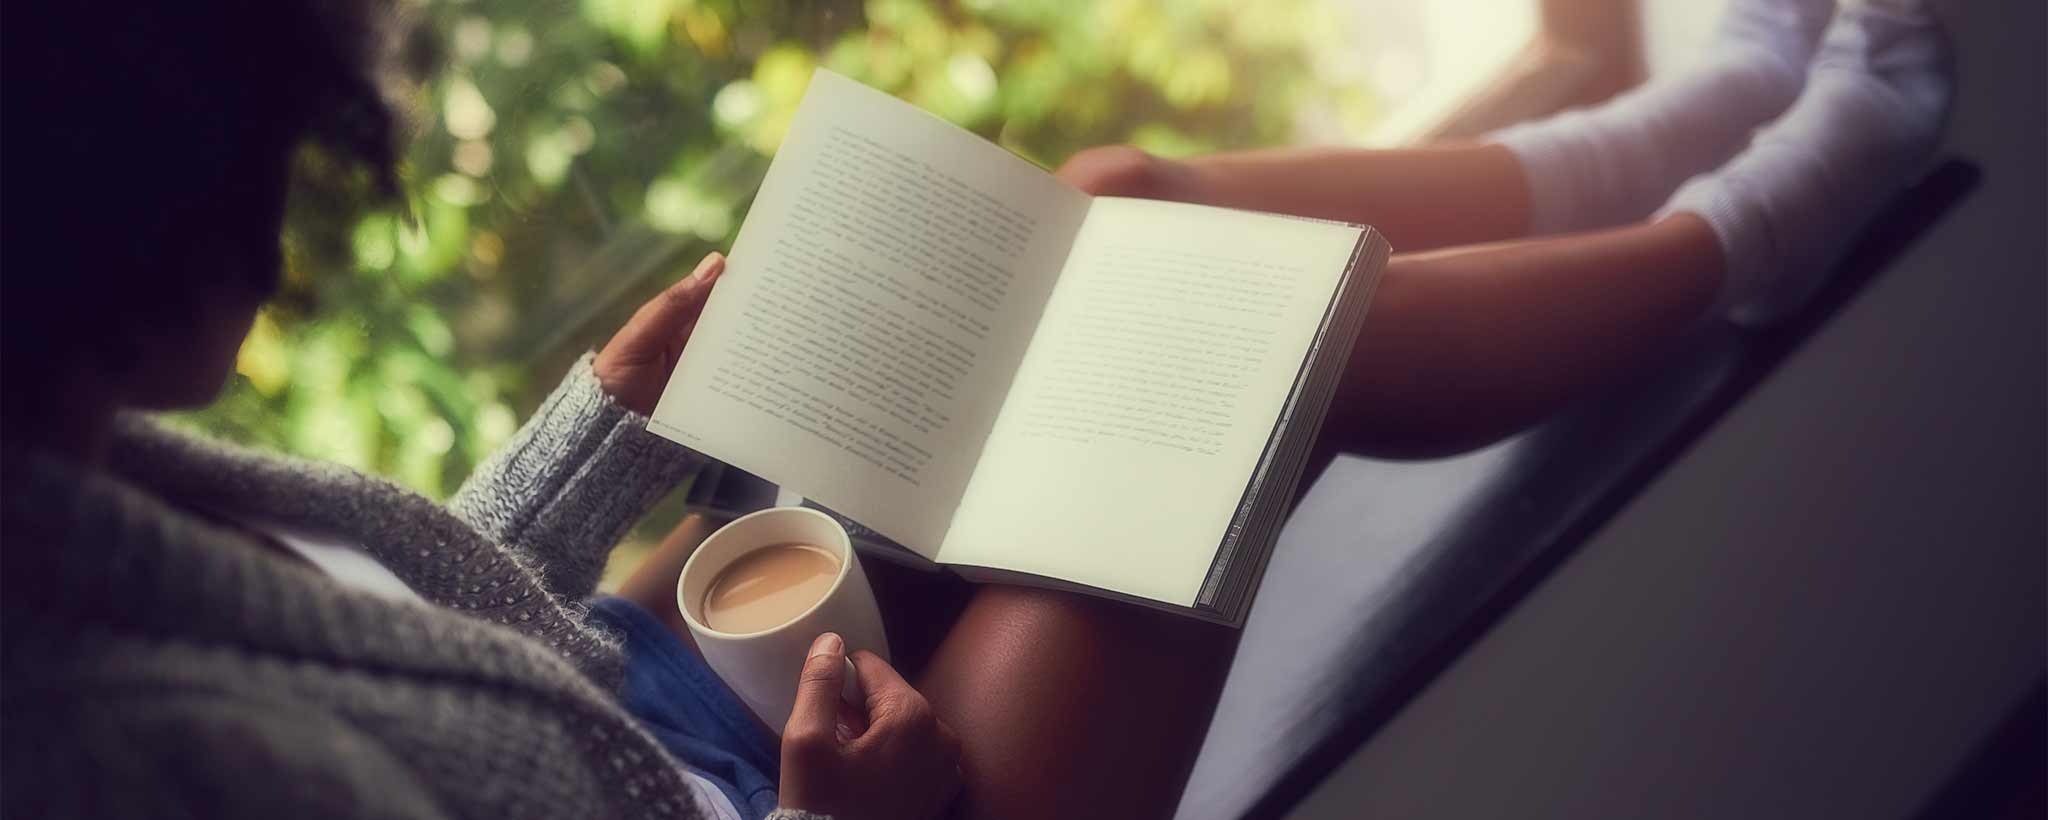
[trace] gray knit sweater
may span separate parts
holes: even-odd
[[[283,459],[195,438],[141,419],[124,419],[105,475],[46,456],[19,456],[6,463],[0,522],[0,605],[0,813],[8,817],[119,817],[696,818],[691,792],[672,760],[615,702],[622,661],[614,640],[587,623],[578,602],[593,591],[608,550],[646,508],[702,462],[698,455],[644,432],[645,421],[600,391],[586,357],[507,447],[486,462],[446,508],[383,480],[332,465]],[[430,603],[401,602],[357,592],[184,509],[223,510],[341,534],[361,545]]]

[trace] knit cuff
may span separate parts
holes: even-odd
[[[1755,230],[1744,231],[1736,227],[1744,218],[1742,211],[1728,195],[1725,183],[1712,177],[1698,177],[1681,186],[1653,216],[1656,221],[1678,213],[1690,213],[1707,223],[1722,251],[1724,279],[1707,314],[1711,318],[1728,317],[1740,321],[1740,315],[1755,304],[1762,279],[1755,270],[1743,264],[1743,260],[1757,258],[1760,252],[1755,242],[1747,239],[1763,232]]]
[[[449,506],[484,535],[521,554],[542,577],[549,592],[571,600],[587,597],[595,588],[609,550],[649,507],[705,462],[701,455],[646,431],[647,418],[622,406],[600,386],[592,366],[593,355],[587,353],[572,366],[568,375],[510,442],[482,464]]]

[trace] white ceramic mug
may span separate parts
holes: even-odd
[[[677,603],[702,655],[714,672],[778,735],[793,710],[799,676],[813,639],[825,631],[837,632],[843,639],[848,653],[866,649],[888,661],[890,654],[877,603],[844,527],[829,516],[805,507],[777,507],[751,513],[727,523],[702,542],[683,566],[677,585]],[[712,583],[723,570],[748,553],[765,547],[805,543],[823,548],[839,559],[839,573],[822,599],[793,619],[768,630],[741,634],[718,631],[705,626],[703,606]],[[846,695],[855,702],[858,689],[850,667]]]

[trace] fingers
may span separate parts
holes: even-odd
[[[663,295],[667,296],[673,294],[680,298],[685,298],[685,293],[695,293],[686,297],[686,301],[701,304],[702,300],[701,295],[716,278],[724,271],[727,261],[722,254],[714,251],[708,254],[699,262],[690,275],[673,284]]]
[[[840,637],[825,632],[814,644],[801,676],[796,704],[782,739],[779,805],[838,816],[860,811],[872,817],[939,817],[962,788],[961,751],[957,735],[938,719],[925,699],[885,661],[869,651],[847,655]],[[856,714],[858,707],[843,702],[838,689],[848,674],[843,670],[848,659],[867,696],[867,716]],[[835,738],[835,722],[845,723]],[[845,709],[834,721],[834,709]]]
[[[1056,176],[1071,185],[1090,194],[1153,198],[1171,198],[1176,178],[1182,171],[1178,163],[1156,158],[1135,147],[1118,145],[1090,148],[1075,154],[1057,171]]]
[[[700,315],[712,286],[725,267],[726,260],[722,255],[714,252],[704,257],[690,275],[674,283],[635,312],[615,338],[660,347],[679,339]]]
[[[867,710],[872,721],[880,722],[882,717],[904,710],[906,700],[915,700],[917,706],[924,706],[924,699],[888,662],[871,652],[861,650],[851,656],[866,698]]]
[[[837,740],[840,695],[845,673],[844,641],[836,633],[824,632],[815,639],[800,674],[794,707],[783,733],[785,745],[805,749],[822,746],[825,751],[835,747]]]
[[[868,718],[876,735],[907,737],[940,757],[944,767],[957,766],[960,747],[957,734],[937,717],[926,698],[900,676],[890,664],[871,652],[861,651],[853,654],[852,659],[867,694]]]
[[[638,309],[598,354],[593,366],[602,387],[625,407],[643,414],[651,413],[687,339],[702,312],[710,292],[725,267],[725,258],[714,252],[704,258],[690,276],[679,281]]]
[[[838,724],[836,728],[838,740],[843,744],[851,742],[865,734],[870,728],[864,706],[851,703],[842,698],[839,703]]]
[[[932,732],[938,722],[927,700],[888,663],[872,652],[862,651],[854,654],[852,659],[865,692],[869,724],[877,735],[924,735]]]

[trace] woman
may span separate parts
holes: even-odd
[[[644,418],[624,404],[658,389],[714,276],[692,277],[650,303],[595,360],[585,359],[507,449],[468,482],[449,510],[359,473],[220,447],[122,413],[203,404],[220,389],[256,310],[277,285],[279,232],[293,151],[310,139],[380,181],[391,174],[394,129],[374,84],[374,33],[384,11],[371,4],[217,4],[217,8],[134,3],[8,16],[5,309],[5,815],[13,816],[723,817],[736,808],[703,774],[675,764],[613,696],[623,667],[616,641],[581,608],[612,543],[699,458],[643,434]],[[872,657],[859,659],[874,714],[864,735],[841,742],[831,712],[788,726],[776,817],[931,817],[958,786],[957,745],[914,689]],[[840,668],[836,648],[818,658]]]
[[[696,460],[641,429],[719,266],[715,259],[648,305],[595,357],[580,361],[532,420],[442,509],[397,487],[335,467],[276,459],[176,434],[125,412],[197,405],[217,392],[253,313],[276,283],[279,227],[293,148],[311,139],[373,179],[389,179],[392,131],[371,77],[378,9],[334,4],[135,4],[56,4],[5,25],[4,379],[4,622],[0,808],[9,816],[723,816],[778,806],[786,817],[1164,816],[1172,812],[1227,668],[1234,632],[1096,599],[1002,585],[883,593],[933,599],[934,645],[907,682],[869,655],[856,660],[871,697],[866,732],[842,731],[830,705],[841,649],[822,635],[781,748],[727,737],[734,767],[656,743],[613,694],[627,665],[604,622],[633,632],[636,609],[611,607],[595,621],[580,603],[615,538]],[[1457,450],[1506,434],[1640,363],[1689,325],[1724,307],[1755,319],[1794,304],[1808,282],[1783,276],[1816,266],[1872,205],[1833,211],[1800,204],[1876,190],[1930,143],[1947,95],[1937,29],[1914,7],[1846,13],[1809,75],[1803,65],[1826,13],[1795,18],[1800,36],[1768,44],[1796,86],[1771,98],[1797,106],[1743,155],[1687,190],[1669,215],[1603,231],[1398,258],[1390,267],[1333,415],[1324,448],[1403,454]],[[1090,190],[1207,201],[1378,223],[1403,250],[1502,240],[1550,228],[1587,228],[1638,206],[1642,191],[1583,190],[1585,156],[1627,157],[1629,127],[1698,108],[1683,83],[1662,82],[1594,113],[1484,146],[1397,152],[1282,152],[1169,164],[1123,149],[1084,154],[1061,175]],[[1752,122],[1722,136],[1632,179],[1662,193],[1744,145]],[[628,589],[654,609],[676,546]],[[1757,60],[1743,11],[1768,4],[1737,0],[1726,48]],[[774,773],[773,788],[733,793],[741,768]],[[1815,243],[1782,242],[1787,219],[1801,220]],[[686,730],[685,739],[720,738],[717,726]]]
[[[25,816],[759,817],[934,817],[962,782],[957,741],[924,698],[871,655],[854,658],[870,698],[863,733],[842,738],[832,712],[840,648],[822,635],[798,714],[752,771],[769,773],[768,789],[749,789],[730,759],[685,766],[624,711],[615,693],[625,669],[616,634],[584,607],[606,553],[626,527],[697,462],[693,455],[644,433],[645,416],[717,272],[715,259],[645,307],[597,357],[581,360],[529,423],[442,508],[391,484],[336,467],[279,459],[194,438],[129,413],[203,405],[219,390],[257,308],[276,289],[280,230],[295,149],[320,146],[326,175],[391,191],[395,128],[375,84],[387,5],[364,3],[53,4],[9,13],[4,32],[4,347],[0,369],[6,493],[0,519],[4,619],[0,653],[0,815]],[[962,812],[1119,811],[1172,804],[1167,782],[1182,778],[1224,661],[1221,630],[1058,595],[1005,588],[980,595],[954,632],[960,643],[927,671],[962,687],[984,674],[1004,681],[953,701],[988,721],[995,741],[1021,708],[1077,721],[1123,704],[1167,708],[1100,717],[1152,735],[1091,742],[1069,763],[1032,767],[1085,736],[988,743],[965,777],[983,785]],[[1198,660],[1198,686],[1146,694],[1142,678],[1188,668]],[[1067,779],[1068,768],[1120,751],[1130,763]],[[1019,673],[1041,643],[1067,646],[1063,659]],[[1125,669],[1134,683],[1095,698],[1089,683]],[[1056,687],[1079,689],[1066,704],[1014,696]],[[1156,741],[1176,754],[1140,754]],[[698,726],[702,738],[734,727]]]
[[[1382,151],[1334,148],[1287,148],[1168,161],[1124,146],[1084,150],[1058,171],[1062,179],[1091,193],[1162,198],[1367,223],[1382,229],[1398,252],[1387,267],[1324,426],[1311,476],[1339,451],[1400,458],[1451,454],[1494,442],[1657,360],[1662,351],[1704,320],[1764,326],[1794,312],[1817,289],[1843,247],[1928,154],[1941,132],[1954,82],[1943,26],[1920,0],[1870,0],[1836,14],[1832,0],[1733,0],[1701,59],[1596,108],[1513,128],[1479,144]],[[937,645],[912,679],[963,740],[966,810],[997,816],[1035,800],[1045,816],[1098,814],[1109,799],[1139,816],[1170,814],[1214,705],[1235,635],[1047,593],[989,584],[948,605],[944,585],[919,579],[891,603],[934,603],[905,622],[941,625],[928,639]],[[651,609],[659,606],[694,535],[683,530],[621,590]],[[924,655],[921,640],[898,656],[914,662]]]

